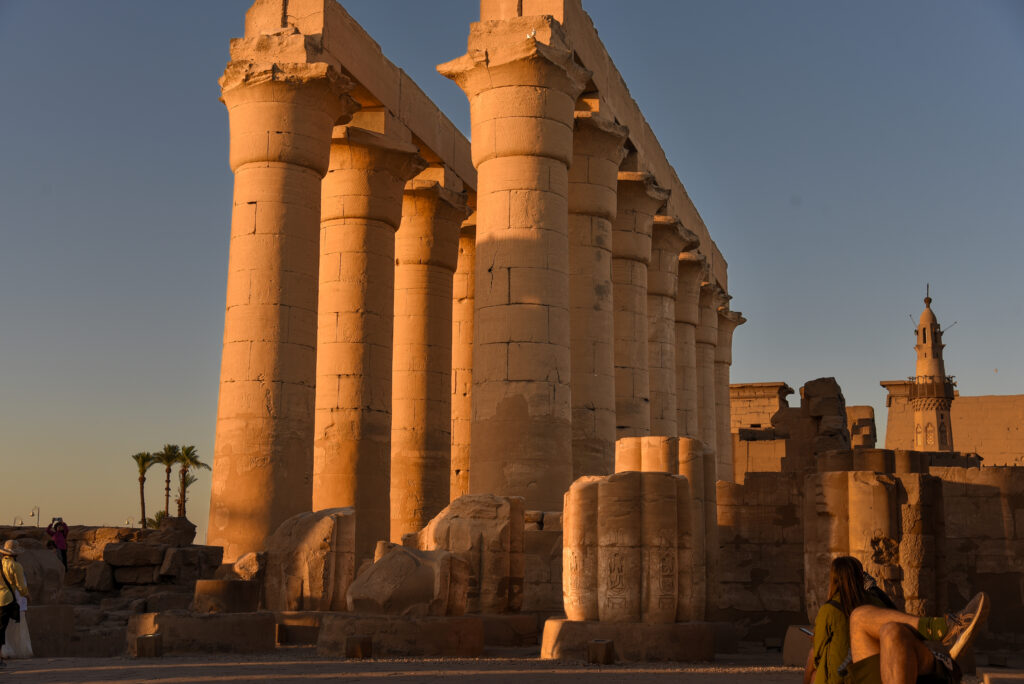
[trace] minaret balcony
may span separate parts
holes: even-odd
[[[921,398],[944,398],[952,400],[954,397],[954,389],[955,383],[954,376],[910,376],[909,395],[910,400]]]

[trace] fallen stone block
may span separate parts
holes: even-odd
[[[137,655],[137,641],[139,636],[161,633],[164,654],[186,654],[201,652],[255,653],[273,651],[276,647],[276,622],[273,614],[269,612],[209,614],[201,615],[174,611],[165,613],[149,613],[132,616],[127,627],[127,644],[131,655]]]
[[[375,657],[435,656],[450,657],[477,657],[482,655],[484,645],[482,621],[476,616],[432,617],[371,616],[345,613],[325,613],[322,619],[317,647],[318,655],[340,657],[346,654],[346,641],[349,636],[369,634],[373,637],[373,652]]]
[[[541,651],[541,659],[562,659],[587,661],[591,642],[598,640],[613,642],[615,655],[619,661],[672,661],[685,662],[710,661],[714,659],[714,632],[711,624],[698,622],[680,623],[620,623],[589,621],[571,621],[564,619],[550,619],[545,622]]]
[[[168,547],[159,570],[160,577],[173,578],[174,582],[189,584],[200,579],[209,579],[213,577],[223,558],[223,548],[215,546]]]
[[[192,610],[198,613],[252,613],[259,609],[259,587],[256,582],[239,580],[214,580],[200,580],[196,581]]]
[[[465,613],[470,568],[462,559],[442,550],[424,551],[383,543],[377,548],[382,555],[353,581],[347,592],[347,606],[350,611],[365,614],[384,614],[422,617],[427,616],[459,615]]]
[[[171,517],[166,517],[161,520],[159,528],[154,531],[147,531],[145,539],[150,544],[162,544],[175,547],[187,547],[194,543],[196,531],[196,526],[185,518]]]
[[[112,566],[104,562],[99,561],[89,562],[85,569],[85,574],[84,589],[91,591],[102,591],[104,592],[113,590],[115,586]]]
[[[106,546],[103,553],[103,561],[116,568],[123,567],[148,566],[159,566],[163,561],[167,546],[160,544],[138,543],[130,542],[128,543],[111,543]]]
[[[266,609],[277,611],[316,610],[346,610],[346,593],[355,573],[355,514],[352,508],[334,508],[296,515],[282,523],[267,542],[264,593]]]
[[[46,548],[41,542],[33,539],[22,539],[18,541],[22,548],[17,560],[22,565],[28,589],[33,599],[33,604],[55,604],[59,602],[65,579],[65,570],[60,560],[54,551]]]
[[[144,566],[120,567],[115,567],[114,572],[114,581],[119,584],[155,584],[158,580],[158,566],[154,565],[148,565]]]
[[[146,609],[138,612],[163,612],[171,610],[185,610],[189,609],[193,601],[193,597],[190,593],[165,591],[153,594],[146,598],[136,599],[136,601],[144,601]]]

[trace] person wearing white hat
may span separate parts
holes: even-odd
[[[15,590],[26,598],[30,597],[22,565],[15,560],[17,556],[21,551],[20,544],[15,540],[7,540],[0,549],[0,652],[6,641],[6,629],[11,620],[20,622],[20,607],[15,594]],[[0,667],[6,666],[6,660],[0,655]]]

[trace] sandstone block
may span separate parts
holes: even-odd
[[[191,583],[199,579],[211,579],[220,565],[223,555],[223,548],[216,546],[187,546],[167,549],[159,571],[160,577],[172,577],[177,583]]]
[[[154,565],[140,565],[128,567],[114,567],[114,581],[119,584],[155,584],[158,580],[158,566]]]
[[[267,542],[264,588],[266,607],[270,610],[345,610],[345,594],[355,574],[355,514],[353,508],[335,508],[299,514],[285,521],[273,534]],[[248,561],[250,565],[258,566],[258,562]]]
[[[103,553],[103,561],[116,568],[123,567],[150,566],[162,564],[167,546],[162,544],[127,542],[125,543],[111,543],[106,546]]]
[[[163,544],[169,546],[183,547],[191,545],[195,538],[196,526],[185,518],[171,517],[166,517],[161,520],[159,529],[146,534],[145,541],[152,544]]]
[[[137,612],[163,612],[171,610],[185,610],[189,609],[193,601],[193,597],[191,594],[182,592],[165,592],[154,593],[145,599],[145,610]]]
[[[84,589],[91,591],[111,591],[114,587],[113,566],[103,562],[95,561],[89,563],[85,571],[85,575]]]
[[[17,559],[23,568],[27,585],[32,597],[32,604],[53,604],[58,603],[64,583],[65,571],[61,562],[54,552],[45,548],[37,542],[33,543],[29,540],[19,540],[22,550]]]
[[[478,657],[483,654],[484,630],[480,618],[475,616],[433,617],[371,616],[333,613],[323,615],[317,646],[318,655],[332,657],[344,656],[348,637],[352,635],[372,635],[372,649],[375,657],[406,657],[410,656],[443,657]]]
[[[235,580],[198,580],[195,584],[195,594],[190,608],[196,613],[246,613],[255,612],[259,606],[259,584],[253,581]]]
[[[469,578],[469,565],[459,557],[444,550],[424,551],[393,545],[349,585],[347,596],[348,610],[363,614],[388,614],[414,617],[460,615],[465,612]]]
[[[126,633],[128,649],[131,655],[137,655],[137,637],[158,633],[162,635],[164,652],[170,654],[182,654],[219,652],[242,653],[270,652],[276,648],[276,630],[274,614],[268,612],[250,613],[230,613],[199,615],[174,612],[170,613],[150,613],[134,616],[130,619]]]

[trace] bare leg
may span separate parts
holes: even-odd
[[[914,635],[912,628],[904,624],[891,622],[883,625],[880,631],[880,673],[883,684],[914,684],[918,676],[932,672],[934,668],[934,657],[924,643]]]
[[[915,629],[920,618],[897,611],[870,605],[862,605],[852,612],[850,618],[851,649],[853,662],[857,662],[880,652],[880,636],[882,627],[890,622],[904,625]]]

